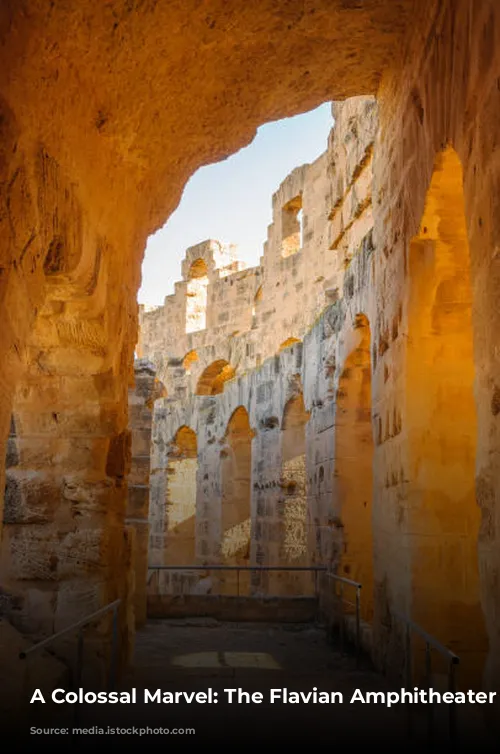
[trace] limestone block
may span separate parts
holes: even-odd
[[[135,428],[132,433],[131,452],[133,457],[149,456],[151,443],[151,429],[143,426],[139,429]]]
[[[127,516],[147,519],[149,507],[149,485],[129,484],[128,491]]]
[[[59,487],[53,478],[45,472],[24,471],[14,467],[8,470],[6,477],[4,508],[4,524],[42,524],[52,522],[57,509],[60,492]]]
[[[116,498],[118,502],[121,496],[120,490],[117,490],[112,480],[108,478],[101,478],[93,479],[81,474],[68,474],[63,477],[62,482],[62,497],[71,503],[70,509],[73,515],[82,516],[84,520],[94,513],[106,513],[108,510],[110,499]]]
[[[149,455],[132,457],[130,473],[128,477],[129,483],[133,485],[138,484],[148,484],[150,472],[150,459]]]

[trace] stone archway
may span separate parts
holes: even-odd
[[[45,469],[56,471],[64,489],[31,488],[34,507],[43,511],[49,496],[57,510],[52,554],[73,586],[46,600],[47,625],[74,618],[120,595],[126,602],[129,584],[123,520],[126,504],[127,440],[127,376],[132,364],[136,322],[135,296],[139,284],[141,256],[148,236],[175,210],[186,181],[197,167],[228,155],[248,143],[261,123],[309,108],[329,99],[376,90],[384,66],[405,28],[407,0],[389,20],[387,7],[371,3],[367,9],[341,7],[342,22],[327,8],[277,7],[264,2],[249,10],[217,2],[207,17],[206,8],[189,2],[173,8],[155,4],[79,4],[63,10],[29,2],[27,12],[11,3],[2,13],[2,70],[10,71],[1,84],[1,197],[4,208],[0,273],[2,334],[0,432],[2,447],[7,439],[13,396],[27,361],[32,367],[25,404],[27,414],[45,404],[50,408],[22,426],[24,436],[40,441]],[[60,263],[65,237],[70,245],[81,235],[85,259],[77,272]],[[43,273],[71,272],[67,281],[58,281],[60,295],[45,308]],[[76,573],[75,545],[87,557],[91,552],[97,585],[92,598],[86,584],[88,568]],[[31,349],[30,332],[42,312],[52,320],[38,349]],[[22,558],[37,551],[44,560],[46,535],[20,545]],[[50,357],[52,329],[60,333],[63,347]],[[34,472],[41,456],[35,448],[34,457],[22,461],[25,469]],[[361,40],[370,33],[371,45],[345,45],[345,38]],[[83,312],[86,296],[96,304],[88,317]],[[51,570],[41,580],[53,586],[55,576]],[[80,525],[88,513],[93,523],[88,529]],[[110,271],[103,283],[99,265]],[[220,91],[232,91],[234,96],[221,98]],[[84,284],[75,286],[84,267]],[[173,37],[161,31],[168,27],[174,30]],[[101,66],[104,51],[109,64]],[[53,198],[58,212],[50,211]]]
[[[196,561],[196,550],[195,546],[198,450],[196,433],[190,428],[182,425],[177,431],[168,453],[167,486],[165,505],[165,537],[163,561],[165,565],[193,565]]]
[[[464,207],[462,168],[456,152],[450,146],[437,156],[418,235],[412,241],[409,254],[410,282],[406,378],[407,428],[406,438],[409,463],[409,527],[412,569],[412,618],[461,657],[461,680],[479,687],[488,645],[481,606],[477,547],[482,515],[476,500],[475,471],[478,428],[474,392],[475,368],[473,346],[470,258]]]
[[[298,343],[300,343],[299,339],[294,337],[290,337],[281,343],[278,349],[278,352],[280,352],[288,348],[289,348]]]
[[[309,416],[304,404],[303,393],[299,392],[290,398],[284,407],[281,431],[281,495],[278,503],[280,536],[278,558],[278,565],[305,566],[310,564],[308,541],[308,524],[306,450],[306,426]],[[311,593],[314,586],[310,573],[283,573],[270,576],[270,582],[277,593],[298,595]]]
[[[224,389],[224,383],[228,380],[232,379],[235,375],[235,370],[226,360],[216,360],[206,367],[200,376],[197,384],[196,391],[196,395],[216,395],[222,393]]]
[[[228,565],[250,565],[251,519],[252,439],[254,435],[249,422],[248,411],[240,405],[233,413],[228,423],[225,438],[225,445],[221,452],[221,482],[222,486],[221,507],[221,563]],[[221,582],[224,591],[236,594],[236,578],[233,573],[222,575]],[[239,594],[250,594],[250,577],[248,573],[241,572],[239,579]]]

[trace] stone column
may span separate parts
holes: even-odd
[[[131,435],[131,469],[129,477],[126,523],[133,532],[134,545],[133,570],[135,584],[134,597],[135,623],[136,627],[143,625],[147,617],[147,593],[149,522],[149,491],[151,439],[154,400],[165,395],[165,389],[155,376],[156,372],[153,365],[145,359],[138,359],[134,365],[134,387],[129,389],[129,428]]]
[[[260,566],[267,565],[279,565],[278,549],[280,532],[279,528],[278,505],[280,494],[281,452],[281,436],[278,418],[272,414],[263,414],[258,424],[258,430],[252,444],[252,462],[253,470],[252,477],[255,481],[252,490],[252,535],[250,563]],[[270,574],[265,572],[253,572],[252,577],[252,594],[257,595],[267,594],[271,584]]]
[[[127,657],[133,628],[128,611],[128,599],[131,586],[128,575],[132,553],[130,537],[125,529],[126,481],[130,460],[130,439],[126,424],[126,405],[123,381],[111,372],[83,376],[77,362],[71,375],[67,362],[62,375],[52,363],[50,370],[37,362],[30,369],[16,395],[12,424],[16,437],[11,434],[6,486],[1,566],[3,587],[13,596],[9,618],[20,631],[36,639],[55,633],[116,599],[120,599],[120,646],[123,657]],[[111,627],[111,615],[100,623],[99,631],[103,636]]]

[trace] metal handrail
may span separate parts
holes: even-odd
[[[330,571],[325,567],[326,573],[327,576],[335,580],[344,584],[350,585],[358,589],[362,589],[362,584],[353,580],[349,579],[345,577],[338,576],[338,575]]]
[[[27,656],[37,651],[50,644],[62,636],[75,630],[84,627],[102,615],[112,610],[115,612],[122,600],[119,599],[94,612],[64,629],[33,645],[27,649],[20,652],[19,655],[19,659],[26,659]]]
[[[60,631],[35,644],[19,653],[19,659],[25,660],[30,655],[44,648],[63,636],[78,630],[76,665],[73,677],[73,685],[75,690],[79,688],[81,684],[83,663],[84,639],[84,628],[102,616],[113,611],[111,656],[107,687],[110,692],[115,689],[118,641],[118,609],[121,603],[121,598],[117,600],[90,614]],[[76,704],[74,708],[74,726],[78,721],[79,709],[80,705]]]
[[[425,654],[426,678],[429,690],[431,689],[432,679],[431,647],[440,653],[448,661],[448,691],[455,694],[456,688],[456,667],[460,662],[460,658],[417,624],[399,611],[393,610],[392,615],[406,625],[405,644],[405,657],[406,681],[408,690],[413,686],[412,655],[411,635],[412,631],[423,639],[425,643]],[[450,741],[455,743],[457,739],[457,722],[455,702],[449,703],[448,732]],[[434,723],[433,704],[427,704],[427,734],[429,743],[433,741],[434,733]],[[408,732],[411,737],[413,731],[412,704],[408,704]]]
[[[356,591],[354,604],[346,601],[346,604],[355,608],[356,636],[356,664],[359,665],[361,650],[361,629],[360,606],[362,583],[340,576],[327,569],[325,576],[340,584],[340,595],[334,595],[339,597],[340,614],[339,623],[341,653],[344,649],[344,613],[343,608],[345,603],[344,598],[344,586],[354,587]]]
[[[307,572],[314,573],[314,589],[316,598],[318,593],[317,578],[317,573],[327,571],[327,566],[275,566],[257,565],[253,566],[217,564],[191,565],[148,565],[148,570],[153,572],[162,570],[179,571],[231,571],[236,572],[237,582],[237,597],[240,597],[240,581],[239,576],[240,572],[266,572],[271,571],[275,572],[279,571],[292,572]]]
[[[217,564],[211,565],[148,565],[148,570],[217,570],[236,571],[236,570],[247,571],[327,571],[327,566],[268,566],[254,565],[256,566],[222,565]]]

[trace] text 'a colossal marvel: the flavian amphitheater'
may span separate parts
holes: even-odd
[[[357,688],[349,695],[339,692],[321,691],[314,687],[309,692],[295,691],[286,688],[270,689],[265,692],[247,692],[241,688],[229,688],[219,692],[209,688],[204,692],[176,692],[144,689],[138,694],[135,688],[125,692],[98,692],[86,691],[81,688],[76,691],[54,690],[47,701],[40,689],[36,689],[31,698],[30,703],[50,701],[59,704],[65,703],[108,704],[160,703],[171,704],[216,704],[220,701],[224,703],[251,704],[271,703],[278,704],[309,704],[356,703],[381,704],[389,707],[401,703],[442,703],[446,704],[459,703],[493,703],[497,692],[475,692],[471,690],[454,692],[439,692],[432,689],[420,689],[416,686],[411,690],[401,689],[397,691],[379,692],[366,692]]]

